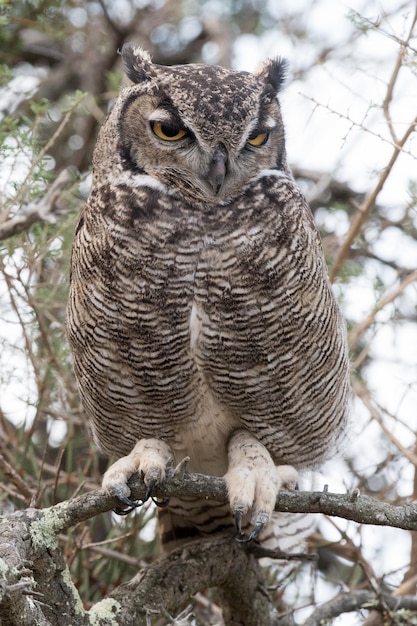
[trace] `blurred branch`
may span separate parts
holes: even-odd
[[[364,225],[368,219],[377,199],[397,160],[410,136],[415,132],[417,124],[417,116],[413,119],[406,129],[402,137],[397,138],[393,131],[389,110],[392,94],[398,78],[400,69],[403,63],[406,48],[414,35],[414,31],[417,20],[417,11],[416,11],[411,22],[407,38],[401,42],[400,48],[397,57],[397,61],[388,84],[383,106],[384,113],[386,121],[394,141],[394,149],[390,159],[386,166],[383,170],[373,191],[369,194],[358,208],[356,214],[352,217],[349,230],[346,237],[335,258],[332,266],[330,270],[330,278],[332,283],[338,275],[345,260],[354,241],[361,231]]]
[[[389,162],[383,170],[373,191],[368,195],[351,220],[350,227],[342,246],[341,246],[330,270],[330,279],[333,283],[342,266],[355,239],[368,219],[379,194],[383,188],[405,144],[416,128],[417,122],[417,116],[409,126],[403,136],[395,146]]]
[[[370,393],[364,385],[358,381],[353,381],[352,385],[354,393],[360,398],[374,420],[378,423],[382,430],[392,443],[400,452],[407,459],[417,468],[417,455],[409,450],[407,447],[403,446],[399,440],[384,423],[381,415],[373,403],[372,398]]]
[[[383,309],[388,304],[394,301],[397,297],[401,295],[408,286],[417,280],[417,271],[414,271],[403,279],[398,286],[381,298],[364,320],[353,327],[349,334],[349,345],[352,350],[359,342],[363,333],[374,323],[377,313]]]
[[[304,191],[311,209],[314,212],[318,208],[325,206],[331,206],[338,202],[349,203],[353,206],[357,206],[357,203],[363,200],[364,194],[354,190],[349,184],[340,181],[336,179],[329,173],[305,168],[294,165],[290,168],[296,180],[303,180],[312,183],[312,190]]]
[[[62,212],[62,207],[59,201],[61,197],[63,190],[72,179],[71,170],[68,168],[62,171],[46,192],[43,197],[22,207],[16,215],[0,224],[0,240],[4,240],[29,229],[34,223],[41,222],[56,223],[58,217]]]
[[[324,622],[348,612],[356,611],[360,609],[375,609],[384,613],[387,609],[396,611],[403,610],[417,611],[417,597],[412,595],[408,596],[396,597],[386,594],[378,594],[374,592],[366,590],[358,590],[342,594],[336,597],[315,609],[312,615],[304,622],[303,626],[321,626]]]
[[[10,482],[14,484],[18,491],[23,497],[28,498],[30,502],[34,496],[33,491],[29,488],[27,484],[15,470],[5,458],[1,453],[0,455],[0,470],[10,481]]]

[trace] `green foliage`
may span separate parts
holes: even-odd
[[[61,0],[0,0],[0,16],[2,28],[0,30],[0,52],[7,56],[22,52],[22,41],[20,33],[23,28],[35,28],[56,40],[65,38],[65,16],[62,10],[63,4]]]
[[[7,84],[11,79],[13,75],[8,65],[4,64],[0,64],[0,87],[1,87]],[[0,15],[0,19],[1,21],[1,17]]]
[[[124,80],[124,73],[120,71],[111,71],[106,73],[106,77],[110,92],[116,95],[119,92]]]

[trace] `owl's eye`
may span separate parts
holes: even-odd
[[[188,133],[187,129],[174,123],[167,123],[151,122],[151,127],[153,132],[157,137],[166,141],[177,141],[185,137]]]
[[[256,146],[256,147],[264,145],[268,139],[270,133],[266,132],[258,132],[258,130],[255,130],[249,137],[247,141],[251,146]]]

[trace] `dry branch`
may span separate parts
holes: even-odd
[[[388,526],[406,530],[417,530],[417,503],[411,503],[400,506],[382,502],[354,491],[346,494],[336,494],[325,491],[310,492],[283,490],[278,494],[275,511],[298,513],[319,513],[351,520],[358,523]],[[227,490],[223,478],[204,476],[206,475],[185,472],[181,477],[171,472],[166,481],[154,490],[154,496],[163,499],[182,495],[187,497],[204,498],[221,502],[227,502]],[[112,509],[119,504],[116,499],[100,490],[96,490],[59,504],[51,508],[55,513],[60,532],[101,513]],[[146,488],[142,480],[136,474],[129,482],[133,499],[140,501],[145,497]]]
[[[29,229],[35,223],[40,222],[55,223],[59,215],[62,211],[59,201],[64,189],[72,179],[71,173],[69,168],[63,170],[45,193],[40,199],[23,206],[20,209],[14,216],[0,224],[0,240],[4,240]]]
[[[410,136],[415,132],[417,125],[417,117],[415,117],[400,140],[394,147],[391,157],[388,163],[381,173],[374,189],[365,199],[351,219],[349,230],[341,246],[330,270],[330,280],[334,282],[339,273],[344,262],[348,255],[351,246],[367,221],[375,205],[376,201],[386,182],[397,160]]]
[[[397,83],[400,70],[403,66],[405,52],[411,41],[414,36],[415,28],[417,21],[417,9],[413,17],[406,37],[401,43],[397,57],[397,61],[390,77],[382,107],[384,114],[393,143],[393,150],[390,158],[386,166],[382,171],[379,177],[376,185],[372,192],[368,194],[351,219],[349,230],[335,258],[332,266],[330,270],[330,278],[333,283],[340,271],[353,243],[362,230],[375,206],[376,201],[386,182],[401,152],[405,150],[405,146],[412,134],[416,131],[417,125],[417,116],[412,120],[401,137],[397,137],[393,128],[389,107],[392,100],[392,95]],[[368,133],[371,130],[365,129]]]
[[[223,601],[227,624],[244,624],[248,626],[266,626],[273,623],[271,604],[259,585],[262,575],[254,555],[231,537],[216,537],[195,542],[177,550],[154,564],[114,591],[111,596],[96,604],[89,612],[85,611],[77,591],[73,584],[57,540],[60,533],[78,523],[110,510],[117,504],[114,498],[99,489],[43,510],[28,509],[0,518],[0,623],[5,626],[24,626],[35,623],[40,625],[63,626],[70,623],[74,626],[114,624],[146,626],[152,616],[161,613],[173,614],[182,609],[190,596],[207,587],[216,586]],[[276,510],[297,513],[324,513],[364,523],[390,526],[417,531],[417,507],[412,505],[393,506],[359,494],[331,494],[326,491],[320,492],[281,491],[277,499]],[[228,499],[224,479],[189,473],[178,474],[172,469],[167,479],[155,492],[155,496],[163,498],[181,495],[210,498],[220,502]],[[342,612],[364,606],[380,609],[382,600],[366,593],[365,597],[353,596],[338,603],[325,605],[321,614],[318,608],[306,624],[315,624],[326,615],[342,608]],[[130,484],[133,498],[140,500],[145,496],[145,486],[139,477],[132,477]],[[417,608],[407,597],[394,599],[398,605]],[[70,621],[63,621],[63,606]],[[389,598],[385,604],[391,608],[393,599]]]
[[[363,334],[375,321],[377,313],[400,296],[410,284],[417,281],[417,270],[408,275],[394,288],[380,299],[364,320],[353,327],[349,334],[349,345],[351,349],[355,348],[361,339]]]
[[[365,590],[359,590],[341,594],[317,608],[309,618],[304,622],[303,626],[320,626],[328,620],[335,618],[347,612],[357,611],[362,608],[369,609],[374,609],[384,613],[387,609],[394,611],[402,610],[417,611],[417,596],[408,596],[396,597],[386,594],[377,594],[371,591]]]
[[[368,496],[362,495],[355,491],[345,494],[337,494],[326,491],[310,492],[283,490],[278,494],[275,511],[298,513],[319,513],[342,518],[364,524],[389,526],[405,530],[417,530],[417,503],[411,503],[401,506],[385,503]],[[175,475],[173,471],[162,485],[154,489],[154,496],[163,499],[182,495],[187,497],[204,498],[221,502],[227,502],[227,493],[225,481],[221,478],[186,472],[181,476]],[[56,505],[49,510],[54,511],[57,521],[57,532],[63,531],[100,513],[111,510],[120,504],[114,497],[99,490],[78,496],[73,499]],[[129,482],[134,500],[141,501],[145,496],[146,488],[142,480],[136,474]]]

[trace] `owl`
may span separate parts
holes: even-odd
[[[67,324],[69,341],[82,402],[97,445],[115,461],[103,477],[103,487],[118,498],[122,506],[133,506],[127,480],[139,471],[148,487],[148,495],[164,479],[167,467],[189,457],[188,470],[225,478],[229,503],[221,504],[204,499],[172,498],[160,512],[161,537],[167,549],[183,541],[236,527],[241,537],[267,542],[274,534],[274,509],[277,493],[284,486],[294,486],[300,470],[317,467],[339,447],[349,412],[349,371],[344,323],[330,285],[319,236],[306,200],[296,185],[286,162],[285,135],[277,96],[285,80],[286,62],[281,59],[267,60],[254,74],[205,65],[158,66],[144,50],[126,43],[121,53],[130,84],[121,91],[100,133],[94,153],[92,190],[77,224],[73,244]]]

